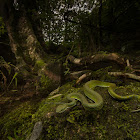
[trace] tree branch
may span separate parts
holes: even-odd
[[[119,64],[125,66],[126,64],[123,58],[122,58],[116,54],[115,53],[112,53],[108,54],[97,54],[89,57],[79,58],[75,58],[74,56],[70,55],[68,58],[69,61],[73,63],[78,65],[91,64],[96,63],[102,61],[114,61]]]
[[[134,74],[129,73],[117,72],[108,72],[109,75],[117,76],[121,76],[126,77],[140,81],[140,76],[138,76]]]

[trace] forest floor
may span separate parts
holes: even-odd
[[[140,119],[139,114],[140,112],[132,113],[131,110],[136,109],[140,104],[138,101],[134,100],[122,102],[115,101],[112,99],[104,88],[96,88],[96,90],[100,92],[104,99],[105,104],[103,109],[98,112],[96,111],[92,113],[90,112],[82,111],[81,104],[80,104],[70,112],[67,112],[63,114],[56,114],[51,117],[48,121],[44,122],[44,132],[47,132],[47,137],[43,134],[40,139],[68,139],[68,140],[72,139],[72,138],[68,136],[72,133],[74,137],[73,139],[88,139],[94,140],[95,139],[106,140],[110,139],[115,140],[136,140],[140,139]],[[15,116],[12,123],[7,123],[5,128],[0,127],[2,133],[0,133],[0,138],[4,140],[12,138],[18,140],[14,137],[22,136],[22,132],[21,128],[17,131],[18,127],[17,124],[23,123],[25,126],[29,124],[24,124],[26,119],[31,122],[35,113],[39,110],[40,104],[44,100],[48,102],[47,95],[48,97],[48,93],[37,93],[36,89],[33,83],[25,83],[27,84],[20,87],[16,90],[10,90],[6,92],[0,94],[0,124],[2,127],[5,122],[5,118],[7,118],[7,115],[16,110],[24,105],[24,111],[27,109],[28,114],[24,116],[20,116],[22,121],[14,124]],[[130,94],[133,92],[140,95],[140,82],[133,80],[127,80],[127,84],[125,88],[123,87],[119,89],[118,94],[121,90],[123,92],[127,92]],[[69,83],[61,87],[60,94],[64,94],[62,98],[56,99],[58,100],[66,102],[65,98],[65,94],[69,92],[74,88]],[[135,60],[140,59],[139,55],[136,56],[126,56],[133,61],[131,61],[131,65],[135,65]],[[57,106],[55,104],[53,109],[49,110],[47,114],[53,110]],[[14,126],[17,130],[13,129]],[[1,136],[5,134],[5,137]],[[52,101],[55,102],[55,99]],[[31,108],[29,109],[30,104]],[[22,114],[22,111],[19,113]],[[26,109],[26,105],[28,106]],[[64,131],[59,131],[62,130]],[[16,130],[16,134],[15,133]]]

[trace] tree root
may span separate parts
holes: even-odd
[[[140,81],[140,76],[138,76],[134,74],[129,73],[117,72],[108,72],[109,75],[118,76],[122,76],[126,77]]]
[[[119,64],[125,66],[126,66],[126,64],[123,58],[122,58],[118,55],[114,53],[109,53],[111,54],[97,54],[89,57],[79,58],[75,58],[74,56],[70,55],[69,54],[68,60],[73,63],[78,65],[91,64],[102,61],[114,61]]]

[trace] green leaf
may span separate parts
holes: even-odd
[[[19,74],[16,72],[13,77],[9,85],[8,84],[8,88],[9,88],[15,78],[16,83],[15,81],[17,87],[17,80],[16,76]]]

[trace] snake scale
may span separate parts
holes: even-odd
[[[104,82],[96,80],[90,80],[92,81],[88,81],[83,87],[84,91],[84,93],[87,97],[93,101],[95,102],[92,103],[88,102],[85,96],[79,93],[71,93],[67,95],[67,99],[72,102],[61,104],[63,105],[59,105],[56,109],[57,114],[58,113],[62,113],[63,112],[69,108],[75,106],[77,102],[78,99],[82,104],[85,109],[87,109],[100,110],[103,106],[103,99],[101,95],[95,91],[94,92],[94,88],[97,86],[102,87],[108,87],[108,91],[109,93],[114,99],[119,100],[127,100],[135,98],[139,100],[140,102],[140,95],[133,94],[131,95],[121,96],[116,94],[114,91],[116,87],[116,84],[107,82]]]

